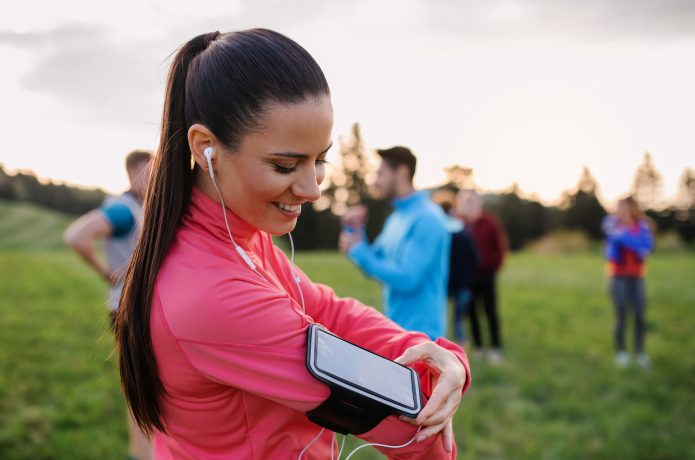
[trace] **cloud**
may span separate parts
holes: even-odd
[[[67,24],[50,31],[22,33],[0,32],[0,42],[27,49],[35,55],[36,61],[32,68],[20,78],[20,84],[22,88],[47,94],[54,97],[62,107],[65,116],[74,117],[84,122],[107,122],[121,125],[134,126],[158,122],[161,99],[162,62],[169,52],[164,44],[153,41],[123,42],[115,40],[108,28],[77,24]]]
[[[585,42],[695,38],[695,2],[690,0],[528,0],[447,1],[407,0],[365,0],[350,2],[301,0],[297,2],[270,0],[243,0],[225,9],[182,10],[172,3],[153,4],[143,10],[148,12],[138,23],[153,21],[152,35],[135,35],[143,27],[114,20],[108,27],[81,23],[68,23],[47,31],[14,32],[0,30],[0,43],[27,50],[35,56],[35,64],[20,80],[24,88],[53,96],[63,104],[67,113],[89,121],[108,121],[132,126],[147,123],[158,123],[167,57],[180,44],[197,33],[209,30],[225,31],[258,26],[273,28],[284,32],[325,56],[368,49],[378,54],[373,58],[382,61],[382,54],[395,46],[418,46],[422,43],[441,49],[456,49],[462,40],[518,42],[527,39],[544,41],[565,40]]]
[[[620,39],[695,38],[695,2],[688,0],[535,0],[531,1],[511,0],[489,0],[485,2],[466,1],[462,2],[430,2],[423,19],[430,29],[446,34],[472,38],[507,39],[560,39],[588,41],[599,41]]]
[[[104,28],[75,23],[62,25],[50,31],[34,32],[26,32],[0,31],[0,43],[11,45],[24,48],[37,49],[44,47],[63,46],[67,44],[72,44],[83,43],[92,40],[97,40],[101,39],[105,36],[106,32]]]

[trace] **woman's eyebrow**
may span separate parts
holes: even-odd
[[[300,159],[305,159],[309,157],[309,154],[287,151],[283,152],[276,152],[269,154],[272,156],[291,158]],[[327,152],[334,145],[332,141],[326,149],[319,153],[319,156]]]

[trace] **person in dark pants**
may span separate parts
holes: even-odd
[[[471,233],[476,244],[480,259],[475,271],[469,308],[469,313],[473,340],[475,347],[493,363],[499,363],[502,358],[501,350],[502,344],[497,304],[496,283],[496,275],[503,263],[507,247],[506,236],[497,218],[483,210],[481,197],[474,190],[461,190],[457,196],[457,207],[466,227]],[[480,328],[479,311],[481,301],[488,325],[491,345],[489,350],[485,352]]]
[[[625,335],[626,317],[631,306],[634,316],[634,348],[637,362],[641,367],[648,368],[651,362],[645,351],[646,309],[646,300],[644,276],[646,258],[653,248],[653,238],[649,224],[637,203],[631,196],[619,201],[616,214],[605,217],[602,226],[606,237],[605,256],[608,262],[608,271],[611,276],[610,293],[613,301],[616,320],[614,334],[616,353],[616,364],[620,367],[626,366],[630,360],[630,356],[626,350]]]
[[[434,201],[438,203],[448,217],[447,227],[451,233],[450,268],[447,293],[454,306],[454,334],[456,342],[463,348],[466,344],[466,334],[464,324],[472,295],[472,287],[475,270],[479,261],[479,257],[473,237],[456,213],[454,205],[455,198],[451,192],[451,197],[441,198],[433,197]]]

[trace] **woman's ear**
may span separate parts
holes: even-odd
[[[207,147],[211,147],[215,148],[217,145],[217,140],[213,133],[206,127],[200,124],[193,124],[189,129],[187,135],[190,150],[194,160],[200,169],[208,172],[208,163],[206,157],[204,156],[204,152]],[[215,154],[212,154],[213,165],[215,161]]]

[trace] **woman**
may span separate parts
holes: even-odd
[[[645,261],[653,246],[653,239],[649,224],[637,203],[631,196],[619,201],[616,213],[605,218],[603,227],[606,238],[605,255],[608,261],[608,270],[611,277],[611,285],[610,289],[615,311],[616,322],[614,335],[616,351],[616,364],[622,368],[631,361],[625,345],[625,329],[628,307],[632,307],[635,322],[634,333],[634,345],[637,363],[643,367],[649,367],[650,361],[645,351],[646,313],[646,301],[644,277],[645,271]]]
[[[327,287],[313,283],[298,270],[299,284],[295,284],[293,267],[281,251],[272,245],[272,237],[293,230],[302,204],[319,199],[326,153],[330,148],[333,117],[329,89],[321,70],[305,49],[278,33],[258,29],[233,33],[200,35],[184,45],[173,59],[167,85],[160,143],[146,200],[144,227],[130,266],[117,321],[122,385],[132,414],[144,431],[154,435],[156,458],[295,459],[321,430],[307,419],[304,413],[320,405],[329,395],[328,388],[310,375],[305,367],[306,329],[314,321],[350,341],[407,365],[413,362],[429,401],[416,420],[388,418],[360,438],[392,445],[401,444],[416,435],[415,442],[403,449],[383,451],[395,457],[408,454],[426,458],[455,458],[451,420],[470,381],[466,354],[444,338],[431,343],[423,334],[406,332],[374,310],[352,299],[340,299]],[[333,442],[331,433],[323,433],[302,458],[330,458]]]

